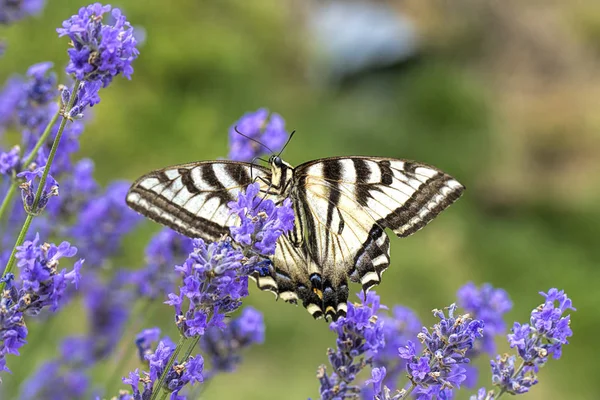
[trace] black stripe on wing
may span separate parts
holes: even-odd
[[[225,161],[209,161],[178,165],[151,172],[141,177],[131,186],[126,199],[128,205],[137,212],[188,237],[198,237],[213,241],[219,239],[235,221],[236,217],[229,214],[227,202],[235,200],[238,194],[258,176],[269,179],[270,173],[268,169],[248,163]]]

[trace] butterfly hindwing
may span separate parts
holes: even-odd
[[[129,190],[126,201],[132,209],[188,237],[199,237],[213,242],[229,231],[228,227],[236,223],[237,216],[229,212],[227,202],[237,200],[239,192],[259,177],[267,181],[271,178],[268,169],[247,163],[222,161],[200,162],[178,165],[151,172],[138,179]]]

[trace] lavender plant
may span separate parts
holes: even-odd
[[[24,344],[27,331],[24,315],[36,315],[47,308],[54,312],[68,299],[79,284],[82,260],[75,263],[72,271],[58,268],[59,258],[75,256],[77,249],[66,241],[58,246],[41,242],[39,236],[70,236],[88,256],[92,266],[100,264],[106,255],[113,251],[122,235],[131,229],[137,216],[126,209],[120,200],[124,186],[109,188],[107,196],[97,193],[97,186],[91,175],[91,162],[83,160],[73,165],[70,157],[78,150],[83,124],[72,119],[83,118],[85,109],[99,103],[98,91],[109,84],[115,76],[122,74],[130,78],[132,71],[131,63],[137,56],[132,28],[116,8],[95,4],[81,9],[79,14],[66,21],[58,31],[61,36],[68,35],[79,52],[69,51],[70,58],[67,72],[75,79],[71,89],[58,84],[57,75],[51,71],[52,63],[39,63],[29,68],[25,77],[15,76],[9,80],[0,95],[0,131],[13,130],[21,133],[21,144],[0,153],[0,172],[4,177],[1,190],[5,193],[0,208],[0,218],[7,217],[6,228],[2,233],[2,260],[5,266],[0,281],[0,291],[4,293],[0,310],[0,364],[4,370],[8,370],[5,359],[7,353],[18,354],[17,349]],[[42,1],[3,6],[1,13],[2,23],[33,12],[43,5]],[[64,180],[67,193],[60,200],[51,198],[59,195],[59,180]],[[14,195],[20,187],[23,207],[13,205]],[[5,249],[10,237],[17,232],[18,236],[12,250]],[[103,15],[112,10],[113,24],[103,24]],[[19,273],[16,278],[12,268],[18,260]],[[28,232],[32,226],[37,232],[34,239]],[[88,57],[85,61],[81,57],[86,50]],[[20,230],[15,232],[20,220],[22,224]],[[114,213],[120,209],[126,213]]]

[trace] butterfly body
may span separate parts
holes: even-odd
[[[134,210],[187,236],[216,240],[240,221],[228,212],[227,203],[236,199],[239,192],[255,181],[259,182],[263,195],[278,204],[286,198],[291,199],[295,217],[294,229],[279,238],[275,253],[271,258],[273,268],[257,271],[253,277],[260,289],[271,291],[287,302],[296,303],[300,301],[313,317],[329,316],[334,319],[345,315],[350,281],[359,282],[365,291],[380,282],[382,273],[389,265],[389,239],[384,229],[389,229],[401,237],[409,236],[424,226],[459,197],[465,188],[452,177],[431,166],[411,161],[374,157],[335,157],[307,162],[295,168],[277,156],[271,156],[268,168],[242,162],[222,161],[199,162],[170,167],[144,175],[133,184],[127,196],[127,202]]]

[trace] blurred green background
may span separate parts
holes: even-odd
[[[368,71],[337,81],[319,79],[328,75],[308,26],[318,3],[284,0],[144,1],[122,0],[112,5],[122,8],[132,23],[145,29],[147,35],[131,81],[119,79],[101,93],[102,102],[93,109],[94,117],[83,135],[81,155],[94,159],[99,180],[105,183],[117,178],[132,180],[152,169],[172,164],[227,156],[227,128],[244,113],[264,106],[286,118],[288,129],[298,132],[285,152],[285,160],[295,165],[311,159],[337,155],[374,155],[413,159],[433,164],[458,178],[468,189],[463,198],[423,231],[405,240],[392,238],[392,264],[378,290],[385,305],[402,304],[414,308],[426,324],[434,323],[429,310],[453,303],[457,289],[466,282],[489,282],[508,291],[515,304],[507,322],[527,320],[530,310],[542,302],[537,292],[554,287],[565,289],[578,309],[572,316],[573,337],[560,360],[552,360],[539,374],[540,383],[524,399],[596,399],[594,356],[600,330],[600,245],[600,172],[600,5],[594,0],[574,2],[484,2],[472,0],[388,2],[395,12],[411,21],[418,38],[418,53],[395,67]],[[207,388],[202,398],[299,399],[318,396],[317,367],[326,361],[326,347],[334,345],[334,336],[323,322],[314,322],[303,308],[272,301],[272,295],[253,289],[246,303],[265,311],[267,342],[252,349],[237,373],[218,376]],[[1,81],[14,72],[23,73],[34,62],[52,60],[59,71],[66,63],[67,39],[56,37],[55,29],[84,3],[72,0],[51,0],[39,18],[30,18],[0,31],[9,46],[0,61]],[[14,374],[2,376],[5,398],[12,398],[20,381],[45,359],[56,356],[61,335],[85,329],[78,303],[56,316],[51,332],[31,319],[29,343],[20,356],[7,359]],[[148,238],[160,227],[148,222],[127,239],[120,263],[133,269],[143,265],[143,250]],[[142,313],[146,326],[159,325],[173,334],[171,308],[158,304],[150,316]],[[114,370],[108,361],[94,370],[94,380],[101,384]],[[133,353],[116,371],[123,374],[140,366]],[[490,386],[487,360],[478,361],[484,370],[480,384]],[[126,332],[121,350],[132,344],[133,332]],[[112,393],[126,386],[113,384]]]

